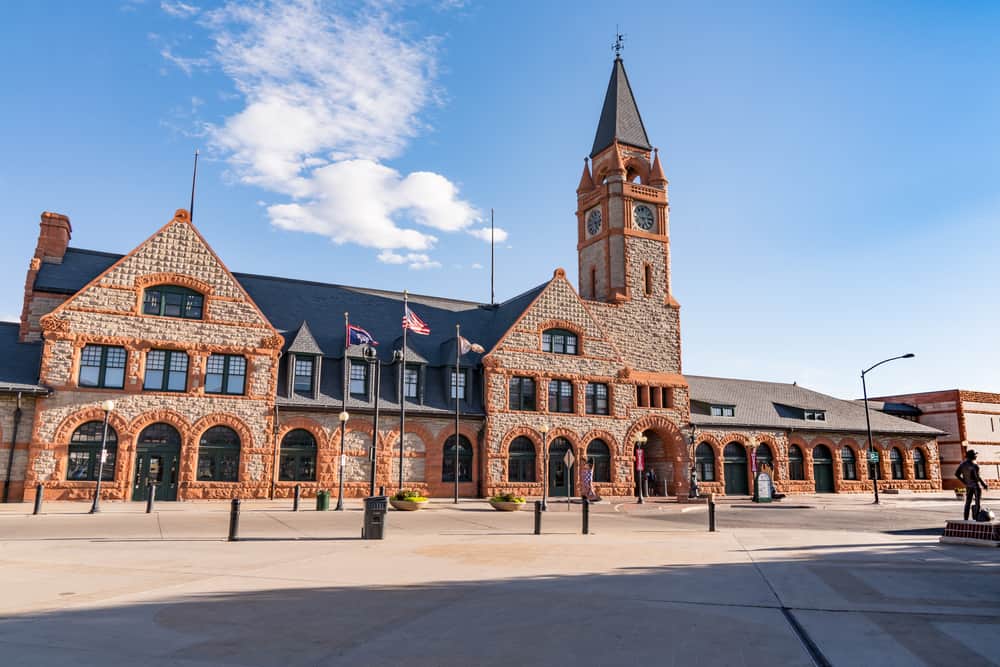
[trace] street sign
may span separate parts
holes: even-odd
[[[568,450],[564,456],[564,462],[567,467],[571,468],[575,460],[575,457],[572,450]]]
[[[879,462],[879,454],[877,450],[872,450],[868,452],[868,459],[870,463],[875,463]]]
[[[639,472],[644,470],[644,452],[641,448],[636,451],[636,468]]]

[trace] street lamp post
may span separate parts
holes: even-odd
[[[697,475],[696,452],[695,444],[696,442],[696,428],[693,422],[690,426],[689,442],[690,446],[690,466],[689,498],[699,498],[699,493]]]
[[[640,470],[640,460],[643,456],[643,445],[647,442],[648,438],[640,432],[634,439],[635,445],[635,468],[637,475],[638,483],[637,504],[645,504],[643,488],[644,478],[644,460]]]
[[[340,422],[340,446],[339,475],[339,483],[338,500],[334,511],[343,511],[344,507],[343,503],[344,483],[344,469],[346,461],[345,446],[346,424],[350,417],[348,411],[344,410],[337,415]]]
[[[364,358],[369,362],[374,380],[374,406],[372,438],[369,456],[371,465],[369,477],[370,489],[369,496],[375,496],[377,457],[377,440],[379,431],[381,380],[381,369],[399,362],[403,356],[400,350],[394,350],[392,362],[384,363],[378,360],[377,353],[373,345],[367,345],[363,351]]]
[[[543,495],[541,507],[542,511],[547,511],[548,467],[547,434],[550,429],[550,424],[544,423],[538,428],[542,435],[543,478]]]
[[[868,444],[868,457],[870,465],[874,449],[870,421],[869,408],[866,385],[866,374],[881,365],[899,359],[907,359],[915,356],[912,352],[902,355],[886,359],[877,363],[861,372],[865,410]],[[874,500],[873,504],[879,504],[878,481],[877,471],[872,477]],[[875,462],[876,467],[879,462]]]
[[[100,497],[101,483],[103,475],[103,469],[107,454],[106,447],[109,419],[110,412],[114,409],[116,403],[112,400],[106,400],[102,402],[101,407],[104,411],[103,431],[102,440],[95,493],[90,513],[93,514],[100,512]]]

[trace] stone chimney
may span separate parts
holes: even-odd
[[[25,342],[41,340],[42,332],[39,321],[41,317],[51,311],[66,299],[66,295],[35,292],[35,283],[37,275],[43,263],[62,264],[71,236],[72,228],[68,216],[46,211],[41,214],[39,235],[35,251],[29,265],[24,288],[24,298],[19,333],[20,341]]]

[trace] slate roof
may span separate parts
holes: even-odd
[[[46,388],[38,384],[42,343],[18,343],[19,322],[0,322],[0,392],[5,393],[22,392],[36,394],[49,393]]]
[[[698,426],[716,426],[757,427],[819,431],[865,432],[866,426],[864,406],[854,401],[839,399],[793,384],[685,375],[689,383],[691,403],[691,421]],[[894,417],[872,409],[870,413],[872,432],[877,433],[934,437],[941,434],[939,430],[910,421]],[[709,414],[710,405],[735,405],[735,417],[714,417]],[[803,409],[825,411],[825,421],[806,421],[798,412]]]
[[[275,328],[286,338],[286,349],[302,353],[324,353],[319,397],[315,399],[287,394],[287,364],[282,363],[279,372],[279,405],[292,406],[339,407],[341,403],[344,346],[345,342],[344,311],[350,312],[352,323],[363,327],[380,342],[376,349],[381,362],[390,362],[394,349],[400,348],[403,293],[397,292],[243,273],[233,273],[236,278]],[[497,305],[421,295],[409,295],[410,308],[432,328],[429,336],[407,334],[407,362],[426,365],[428,369],[422,404],[412,406],[417,412],[453,411],[455,403],[447,396],[446,369],[455,364],[455,325],[460,323],[462,336],[490,350],[548,283],[546,282]],[[73,294],[122,257],[121,255],[68,247],[61,264],[43,263],[36,280],[36,290]],[[474,373],[467,378],[469,399],[461,408],[470,414],[483,414],[481,390],[476,386],[478,375]],[[396,400],[396,372],[390,368],[383,372],[382,407],[391,410]],[[481,355],[470,353],[462,358],[463,367],[470,368],[478,366]],[[372,403],[351,397],[348,401],[348,409],[371,408]],[[348,349],[348,357],[361,358],[361,348]]]
[[[650,143],[621,59],[616,57],[607,90],[592,150],[590,156],[593,157],[616,141],[644,149],[651,149]]]

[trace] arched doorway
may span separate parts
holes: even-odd
[[[815,492],[820,493],[830,493],[834,492],[833,472],[833,461],[830,449],[824,445],[817,445],[813,450],[813,467],[815,487]]]
[[[745,447],[741,444],[736,442],[730,442],[724,449],[723,455],[724,461],[725,491],[726,495],[749,495],[749,491],[747,467],[747,456]]]
[[[135,474],[132,497],[136,501],[147,501],[150,485],[155,487],[155,500],[174,501],[177,497],[178,475],[181,437],[177,430],[168,423],[155,423],[143,429],[137,440]]]
[[[573,476],[570,469],[566,465],[564,459],[567,451],[571,450],[571,443],[565,438],[560,437],[553,440],[549,448],[549,484],[548,495],[555,497],[572,497],[574,491]],[[577,462],[574,461],[574,469]]]

